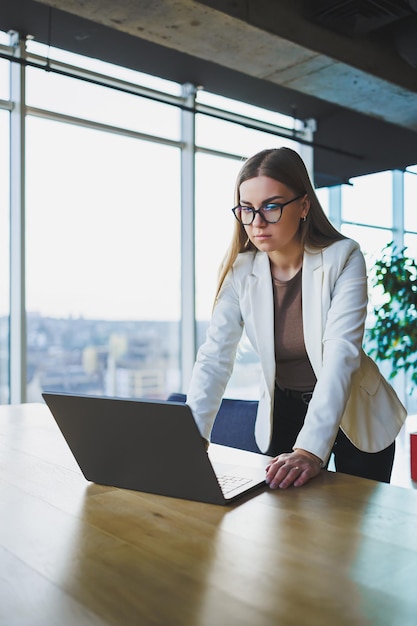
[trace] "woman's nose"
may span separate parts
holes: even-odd
[[[267,224],[263,218],[262,217],[260,213],[256,213],[255,217],[252,223],[252,225],[254,225],[258,227],[262,226],[263,227]]]

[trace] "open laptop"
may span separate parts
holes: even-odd
[[[88,396],[49,392],[42,395],[86,479],[96,483],[168,496],[219,504],[227,504],[255,489],[265,485],[265,468],[269,458],[258,455],[265,461],[256,467],[249,464],[243,467],[222,462],[218,468],[210,459],[190,409],[185,403]],[[256,453],[241,453],[252,456]],[[226,447],[224,451],[235,451]]]

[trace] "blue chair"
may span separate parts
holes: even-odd
[[[257,401],[223,399],[215,420],[211,434],[211,442],[248,451],[261,453],[256,443],[254,435],[255,422],[258,403]],[[181,393],[173,393],[168,397],[168,401],[186,403],[186,395]]]

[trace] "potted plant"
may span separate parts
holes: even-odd
[[[383,249],[381,258],[376,261],[370,279],[376,295],[382,300],[373,306],[374,321],[372,327],[368,329],[367,335],[370,340],[370,352],[378,361],[388,361],[391,366],[390,379],[394,378],[401,369],[410,378],[412,390],[417,386],[417,264],[415,259],[406,255],[406,248],[398,250],[392,242]]]

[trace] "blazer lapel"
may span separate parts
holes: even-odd
[[[252,324],[247,327],[248,336],[251,331],[254,335],[264,375],[268,388],[272,395],[275,384],[275,354],[274,331],[274,308],[272,282],[270,270],[269,258],[266,253],[257,253],[254,258],[253,269],[248,281]],[[253,314],[256,310],[256,316]]]
[[[322,366],[322,349],[323,325],[322,314],[323,266],[322,253],[305,251],[303,261],[302,284],[302,308],[304,339],[307,353],[317,378]]]

